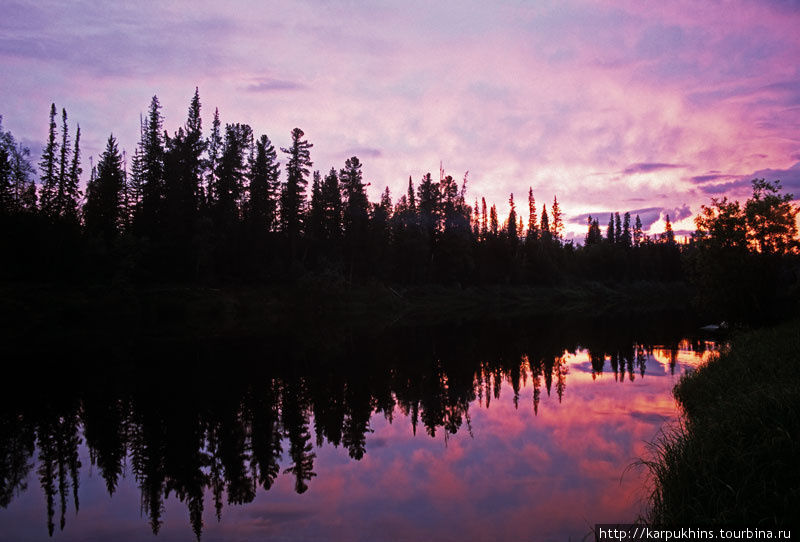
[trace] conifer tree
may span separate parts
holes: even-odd
[[[513,196],[512,192],[509,199],[510,210],[506,228],[509,239],[513,242],[517,242],[517,218]]]
[[[327,245],[336,245],[341,237],[342,233],[342,206],[343,208],[341,193],[337,171],[332,167],[324,179],[322,184],[321,195],[323,203],[324,214],[323,218],[324,230],[324,238]],[[335,250],[335,246],[330,246],[331,251]]]
[[[621,220],[619,212],[614,212],[614,244],[619,245],[622,243],[622,229]]]
[[[103,238],[107,241],[113,240],[119,233],[123,216],[122,201],[123,203],[124,175],[122,169],[122,159],[119,153],[116,140],[112,133],[109,137],[105,150],[87,187],[87,199],[84,209],[84,219],[87,232]]]
[[[633,232],[633,241],[634,245],[638,247],[641,243],[643,238],[643,228],[641,220],[639,215],[637,213],[636,217]]]
[[[127,216],[127,221],[136,229],[136,221],[140,215],[143,186],[143,161],[142,157],[141,146],[137,144],[131,161],[130,176],[126,184],[126,198],[127,207],[124,211]]]
[[[614,220],[614,216],[613,212],[610,216],[607,229],[606,235],[606,239],[609,244],[614,244],[615,240]]]
[[[207,172],[204,197],[201,203],[206,206],[210,206],[212,202],[216,197],[213,191],[213,187],[217,185],[219,163],[223,147],[223,142],[221,132],[221,125],[218,108],[216,107],[212,124],[212,130],[206,143],[207,157],[204,165]]]
[[[602,236],[599,225],[599,221],[595,219],[590,215],[587,220],[588,225],[588,229],[587,234],[585,238],[585,242],[586,246],[588,246],[600,243],[602,239]]]
[[[546,239],[550,239],[551,234],[551,230],[546,205],[542,206],[541,224],[540,229],[541,227],[541,233],[542,237]]]
[[[226,124],[224,146],[220,160],[216,185],[211,188],[215,197],[212,203],[212,216],[217,226],[224,233],[232,233],[232,228],[239,220],[241,215],[242,201],[244,194],[244,183],[246,172],[246,155],[252,144],[252,130],[248,124]]]
[[[340,171],[339,180],[342,193],[343,209],[343,237],[345,258],[351,274],[363,263],[363,254],[366,250],[368,223],[368,202],[362,177],[361,162],[354,156],[346,160],[345,167]]]
[[[622,244],[625,248],[630,248],[632,244],[631,232],[630,225],[630,213],[626,212],[623,217],[622,230],[621,240]]]
[[[528,201],[529,211],[528,226],[527,239],[530,241],[537,239],[538,235],[539,225],[538,221],[534,195],[531,187],[529,187]]]
[[[155,236],[162,232],[161,223],[162,205],[164,194],[164,144],[162,132],[163,118],[160,112],[161,106],[157,97],[153,95],[147,119],[144,125],[143,138],[141,143],[142,155],[142,188],[141,223],[144,235]]]
[[[55,218],[58,214],[58,179],[56,162],[58,153],[58,143],[56,140],[56,108],[54,103],[51,104],[48,137],[48,141],[43,152],[39,165],[41,174],[40,172],[41,191],[40,195],[41,209],[44,215],[50,218]]]
[[[416,214],[417,207],[416,206],[416,200],[414,188],[411,176],[409,176],[408,189],[408,204],[410,211],[414,214]]]
[[[473,235],[474,239],[478,240],[480,239],[481,231],[480,226],[481,222],[480,207],[478,201],[476,197],[475,204],[473,210]]]
[[[665,230],[662,237],[667,243],[671,245],[675,243],[674,233],[670,219],[668,213],[665,217]]]
[[[488,232],[487,215],[487,207],[485,197],[481,197],[481,224],[480,231],[481,239],[485,240]]]
[[[324,205],[322,193],[322,180],[319,170],[314,170],[312,177],[312,182],[310,203],[310,207],[308,215],[308,226],[307,231],[312,240],[318,242],[324,242]]]
[[[313,164],[310,158],[310,149],[314,145],[303,139],[304,133],[300,128],[294,128],[292,132],[292,145],[288,148],[281,148],[281,151],[288,155],[286,166],[287,179],[282,188],[280,199],[280,219],[282,232],[288,237],[290,245],[290,254],[293,260],[296,253],[296,248],[303,226],[302,219],[305,203],[305,188],[307,184],[307,177]]]
[[[67,115],[65,108],[62,108],[62,139],[59,151],[60,156],[59,161],[59,168],[57,180],[56,200],[55,211],[58,216],[62,218],[65,216],[67,207],[66,202],[66,190],[68,170],[68,163],[70,151],[70,146],[68,134]]]
[[[422,179],[417,190],[419,223],[424,235],[428,237],[432,244],[438,227],[439,217],[439,202],[440,196],[438,188],[433,182],[429,172]]]
[[[77,124],[74,145],[72,157],[64,185],[64,210],[67,220],[76,223],[79,215],[79,202],[82,196],[80,189],[80,177],[83,171],[80,165],[80,135],[81,137],[80,125]]]
[[[563,225],[562,214],[556,196],[554,197],[553,205],[551,209],[552,219],[552,235],[555,240],[559,242],[562,240],[563,234]]]
[[[249,218],[252,228],[261,233],[272,231],[275,222],[277,205],[277,193],[280,173],[276,150],[267,136],[263,134],[256,142],[254,157],[250,160],[249,183]]]
[[[499,232],[499,227],[496,206],[493,204],[490,209],[490,218],[489,220],[490,224],[489,229],[492,236],[496,238]]]

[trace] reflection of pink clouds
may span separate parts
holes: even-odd
[[[590,361],[586,351],[564,355],[570,369],[563,403],[543,393],[540,416],[533,416],[531,377],[520,392],[520,408],[514,410],[512,386],[504,381],[499,399],[493,399],[490,408],[470,405],[474,438],[463,427],[456,435],[429,437],[423,430],[412,438],[409,419],[395,408],[392,424],[379,413],[369,421],[374,433],[367,434],[367,453],[361,461],[350,460],[346,448],[326,445],[316,449],[315,473],[308,492],[296,495],[291,475],[280,475],[271,491],[259,490],[254,504],[225,507],[221,525],[214,519],[211,495],[206,494],[204,540],[260,540],[265,538],[319,540],[547,540],[580,539],[596,521],[631,521],[640,510],[645,481],[643,469],[627,469],[661,427],[663,419],[675,416],[675,404],[670,394],[674,377],[650,375],[632,382],[615,382],[608,374],[594,382],[577,367]],[[124,480],[113,501],[107,501],[100,476],[85,479],[80,489],[93,497],[82,497],[81,515],[71,519],[61,540],[84,540],[88,531],[106,534],[117,528],[134,540],[148,536],[147,520],[130,515],[138,506],[138,492],[130,479]],[[165,524],[158,541],[183,540],[191,536],[186,505],[172,497],[166,502]],[[682,368],[700,359],[693,353],[679,349],[677,359]],[[29,491],[20,498],[35,500],[41,521],[42,494]],[[124,518],[113,517],[122,499]],[[655,356],[664,356],[668,351],[656,349]],[[657,364],[649,357],[649,366]]]

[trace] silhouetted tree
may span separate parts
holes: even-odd
[[[247,154],[252,144],[252,130],[247,124],[227,124],[225,130],[225,140],[219,164],[216,183],[212,188],[211,212],[215,225],[223,235],[230,235],[241,217],[241,206],[244,193],[244,183],[246,176]]]
[[[563,225],[562,214],[556,196],[554,198],[553,205],[551,209],[552,219],[552,226],[551,228],[552,236],[556,241],[561,242],[563,237]]]
[[[116,140],[112,133],[107,141],[106,148],[97,166],[97,177],[91,180],[87,187],[87,199],[84,209],[84,220],[87,232],[103,238],[107,241],[111,241],[118,235],[123,217],[123,207],[124,175],[122,169],[122,159],[118,150]]]
[[[518,239],[517,236],[517,218],[515,206],[513,196],[513,192],[509,199],[509,204],[510,208],[508,220],[506,226],[507,235],[512,243],[516,243]]]
[[[41,210],[48,218],[54,218],[58,216],[58,189],[57,158],[59,145],[56,139],[56,108],[54,103],[51,104],[48,137],[48,141],[43,151],[39,165],[41,186],[40,201]]]
[[[294,128],[291,134],[293,144],[288,148],[281,148],[281,151],[288,155],[286,166],[287,179],[282,188],[280,198],[280,216],[281,230],[288,239],[290,248],[290,256],[293,261],[296,256],[297,246],[303,226],[302,218],[305,205],[305,188],[307,184],[307,177],[313,164],[310,158],[310,149],[314,145],[303,139],[304,133],[300,128]]]
[[[345,262],[348,268],[348,273],[351,280],[355,271],[363,268],[364,264],[363,260],[366,250],[369,207],[364,184],[362,179],[361,162],[354,156],[346,160],[344,168],[340,170],[339,180],[342,193],[343,211],[343,238]]]
[[[634,245],[638,247],[641,243],[643,238],[643,232],[642,223],[639,215],[637,213],[633,233],[633,241]]]
[[[273,230],[276,220],[277,200],[280,170],[276,150],[266,135],[262,135],[256,142],[255,154],[250,163],[249,177],[249,213],[248,217],[252,230],[258,234],[263,235]]]
[[[141,182],[142,198],[140,215],[137,219],[143,234],[152,238],[160,236],[163,232],[162,217],[162,209],[164,194],[164,141],[162,132],[163,118],[160,111],[161,106],[157,96],[153,96],[145,123],[140,146],[142,151],[141,168]]]
[[[626,248],[630,248],[632,244],[631,234],[630,227],[630,212],[625,212],[622,225],[621,241],[622,245]]]
[[[530,240],[534,240],[538,238],[538,232],[539,226],[538,222],[534,195],[531,186],[529,189],[528,200],[529,212],[528,225],[527,238]]]

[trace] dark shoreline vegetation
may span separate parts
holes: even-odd
[[[646,522],[656,525],[738,525],[765,527],[797,526],[797,512],[800,508],[800,342],[800,321],[796,320],[778,326],[739,334],[722,354],[690,374],[684,375],[673,392],[683,411],[682,423],[668,427],[652,447],[653,458],[645,462],[656,481]]]

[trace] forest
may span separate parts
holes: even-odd
[[[338,169],[314,170],[310,143],[300,128],[293,129],[289,147],[277,149],[267,135],[256,136],[249,124],[222,123],[216,109],[209,134],[203,134],[200,95],[196,88],[185,121],[171,136],[165,128],[159,100],[154,96],[140,125],[140,140],[129,160],[112,134],[82,190],[81,130],[70,131],[66,110],[50,107],[48,136],[38,168],[31,164],[30,152],[0,125],[0,249],[6,256],[0,278],[8,282],[123,285],[179,284],[224,286],[234,284],[291,284],[302,276],[354,286],[371,283],[396,286],[447,285],[459,289],[492,285],[526,285],[547,286],[594,281],[616,285],[646,282],[691,284],[695,307],[720,318],[762,319],[787,310],[796,303],[798,279],[797,207],[777,180],[754,179],[752,196],[744,203],[714,198],[695,219],[697,230],[685,243],[677,243],[667,215],[665,233],[646,236],[639,216],[616,212],[607,217],[589,217],[583,244],[564,239],[564,216],[556,196],[550,204],[537,204],[532,186],[527,188],[527,210],[510,195],[508,217],[500,218],[495,205],[467,195],[467,175],[460,182],[440,168],[438,179],[428,173],[416,182],[409,176],[407,192],[397,197],[384,190],[378,202],[369,202],[360,158],[352,156]],[[728,296],[731,289],[750,292],[744,296]]]

